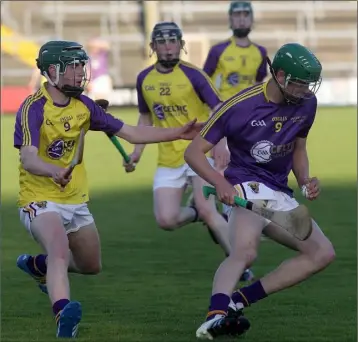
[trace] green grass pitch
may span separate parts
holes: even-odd
[[[99,342],[185,342],[196,341],[195,332],[205,315],[210,294],[213,274],[223,257],[222,251],[212,242],[205,228],[199,224],[193,224],[171,234],[157,229],[153,216],[151,184],[156,165],[156,145],[148,147],[134,174],[125,174],[120,156],[104,133],[90,132],[86,137],[85,160],[91,187],[90,208],[94,216],[101,235],[103,256],[103,272],[97,276],[70,275],[72,298],[82,302],[84,312],[78,341]],[[252,324],[251,329],[243,340],[247,342],[356,342],[356,176],[356,130],[356,108],[321,108],[310,136],[308,145],[311,162],[311,174],[320,178],[322,183],[321,199],[313,203],[306,203],[298,193],[297,198],[308,205],[319,224],[336,246],[337,259],[329,268],[299,286],[271,296],[245,311]],[[27,234],[19,221],[16,207],[18,154],[12,146],[14,116],[2,116],[2,152],[1,177],[2,195],[2,228],[1,329],[2,341],[17,342],[54,341],[55,327],[48,298],[39,291],[32,280],[16,268],[16,257],[22,253],[36,253],[40,250]],[[253,267],[257,276],[261,276],[295,253],[266,240],[261,246],[258,258]],[[136,110],[124,110],[114,113],[128,123],[135,124],[137,117]],[[125,142],[125,147],[129,153],[132,147]]]

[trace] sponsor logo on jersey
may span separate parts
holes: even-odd
[[[159,120],[164,120],[166,115],[173,116],[179,116],[181,115],[188,116],[188,114],[187,105],[179,106],[181,105],[164,105],[159,103],[155,103],[153,106],[153,111]]]
[[[227,83],[232,86],[235,86],[239,84],[240,76],[237,72],[234,72],[230,73],[227,77]]]
[[[286,144],[274,145],[271,141],[265,140],[261,140],[253,145],[250,151],[251,156],[255,159],[257,163],[266,163],[270,162],[274,158],[279,158],[287,156],[293,152],[295,146],[295,142],[291,142]]]
[[[75,144],[75,140],[67,140],[65,141],[61,139],[57,139],[54,141],[48,146],[47,151],[47,155],[52,159],[58,160],[59,159],[64,156],[65,152],[71,152],[73,149]]]

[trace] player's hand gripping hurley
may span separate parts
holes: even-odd
[[[135,167],[135,164],[130,164],[131,160],[127,153],[125,151],[121,144],[115,135],[106,134],[116,148],[122,156],[124,160],[128,165],[126,165],[126,172],[130,172],[134,171]],[[104,110],[106,111],[107,110],[110,102],[104,99],[99,99],[94,102],[98,105]]]
[[[252,202],[239,197],[235,196],[235,205],[244,208],[253,212],[273,222],[281,227],[287,231],[300,241],[306,240],[311,234],[312,230],[312,221],[308,210],[306,206],[300,205],[292,210],[286,211],[279,211],[263,207]],[[203,191],[204,197],[207,198],[211,195],[216,196],[216,188],[208,186],[204,186]]]

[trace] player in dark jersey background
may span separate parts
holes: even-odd
[[[249,88],[223,103],[213,114],[200,134],[188,147],[185,154],[186,161],[200,176],[215,187],[220,200],[230,206],[234,205],[234,196],[238,195],[252,201],[265,201],[267,207],[276,210],[291,210],[299,205],[288,185],[288,175],[292,170],[299,186],[309,200],[315,200],[320,192],[318,179],[310,175],[306,141],[316,115],[317,101],[315,94],[320,86],[322,66],[316,56],[302,45],[291,43],[281,47],[275,55],[270,69],[272,77],[269,81]],[[275,224],[243,208],[232,207],[229,223],[232,251],[216,271],[207,319],[196,332],[198,338],[210,339],[218,335],[233,333],[241,334],[249,328],[249,323],[242,315],[242,309],[274,293],[295,285],[327,267],[335,258],[335,252],[331,243],[314,220],[312,233],[306,241],[299,241]],[[263,230],[272,240],[299,252],[296,256],[284,262],[276,269],[250,285],[234,291],[237,282],[244,269],[252,264],[256,257],[261,234]],[[222,137],[226,137],[231,155],[231,160],[224,177],[206,162],[205,155]]]

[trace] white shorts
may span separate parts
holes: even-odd
[[[110,76],[108,75],[103,75],[91,81],[91,92],[89,93],[89,97],[94,100],[102,98],[108,99],[113,89],[112,81]]]
[[[154,177],[153,190],[160,188],[182,188],[188,182],[190,178],[198,175],[191,169],[187,163],[186,163],[178,168],[158,167]],[[207,158],[209,162],[213,167],[215,161],[211,158]]]
[[[51,212],[55,212],[59,214],[61,218],[67,234],[78,231],[82,227],[89,225],[94,222],[93,217],[88,208],[87,203],[77,204],[73,205],[69,204],[60,204],[48,201],[41,202],[33,202],[24,207],[19,208],[20,218],[21,221],[29,233],[32,235],[31,230],[31,223],[34,219],[36,217],[44,213]]]
[[[293,198],[283,192],[273,190],[269,188],[265,185],[261,183],[255,181],[241,183],[235,186],[239,197],[249,200],[253,202],[258,201],[265,201],[267,208],[276,210],[285,211],[291,210],[299,206],[299,203]],[[229,216],[233,207],[231,207],[223,204],[223,212]],[[265,219],[265,220],[268,225],[271,221]]]

